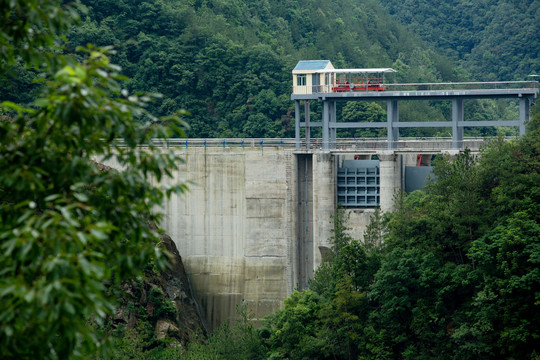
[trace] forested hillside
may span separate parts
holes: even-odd
[[[136,0],[124,1],[102,0],[82,0],[88,10],[81,23],[69,32],[65,49],[70,52],[89,43],[104,46],[113,46],[116,52],[112,59],[131,80],[127,86],[130,91],[160,92],[164,96],[148,106],[157,115],[169,115],[180,109],[190,111],[188,137],[294,137],[293,103],[289,100],[291,89],[291,72],[298,60],[315,59],[330,59],[336,67],[392,67],[398,70],[398,82],[428,82],[469,80],[522,79],[537,68],[539,44],[536,40],[538,22],[534,20],[538,2],[521,2],[515,6],[502,0],[467,4],[457,0],[445,4],[402,2],[367,0],[322,1],[230,0]],[[30,103],[39,86],[32,83],[39,75],[18,65],[10,79],[1,79],[0,98],[21,103]],[[410,103],[404,102],[400,104],[402,121],[441,121],[450,119],[449,104],[420,102]],[[481,101],[466,104],[465,120],[517,119],[516,104]],[[351,105],[343,109],[340,103],[338,121],[384,121],[385,104]],[[448,136],[444,129],[401,129],[402,136]],[[340,131],[340,137],[384,136],[383,130]],[[495,135],[495,129],[466,129],[468,135]],[[317,121],[320,113],[315,102],[312,120]]]
[[[314,1],[303,0],[295,1],[258,0],[140,1],[84,0],[89,12],[83,23],[72,30],[69,36],[69,47],[74,48],[89,42],[99,45],[113,45],[118,53],[113,59],[131,79],[129,90],[159,92],[165,96],[153,105],[155,111],[163,116],[183,107],[192,114],[188,119],[192,129],[187,132],[192,137],[294,137],[294,116],[290,99],[292,70],[299,59],[329,59],[338,67],[396,67],[399,71],[399,81],[426,81],[453,80],[453,66],[445,57],[438,55],[394,20],[374,0]],[[442,118],[442,110],[431,110],[426,103],[415,113],[426,120],[430,117]]]
[[[540,0],[488,0],[478,1],[458,0],[440,1],[418,0],[378,0],[392,15],[410,30],[419,35],[428,43],[432,44],[444,54],[455,60],[470,72],[471,79],[482,81],[526,80],[528,75],[540,73],[540,42],[537,37],[540,32]]]

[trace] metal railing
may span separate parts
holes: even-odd
[[[539,83],[535,81],[501,81],[496,82],[458,82],[436,83],[416,83],[394,84],[388,85],[388,89],[395,89],[395,91],[442,91],[446,90],[450,91],[459,90],[504,90],[527,89],[534,89],[538,90],[539,86]]]
[[[538,91],[539,87],[539,82],[535,81],[499,81],[495,82],[455,82],[433,83],[386,83],[383,85],[387,91],[445,91],[468,90],[505,90],[530,89]],[[327,93],[344,92],[342,91],[333,91],[338,84],[333,85],[298,86],[291,89],[293,94],[308,94]],[[384,90],[368,90],[367,88],[363,90],[351,90],[351,92],[379,92]]]
[[[283,138],[225,138],[219,139],[215,138],[209,139],[175,138],[169,139],[154,139],[145,147],[180,148],[200,148],[204,147],[213,148],[280,148],[306,150],[308,147],[305,139]],[[445,150],[453,148],[454,143],[451,137],[420,137],[412,138],[401,138],[397,141],[392,142],[393,149],[403,150],[410,149],[426,149]],[[341,138],[328,142],[328,148],[332,150],[383,150],[388,149],[388,140],[384,138]],[[469,137],[459,142],[459,146],[463,148],[467,147],[473,149],[478,149],[483,145],[493,140],[493,137]],[[309,149],[320,149],[324,148],[324,144],[321,138],[310,138]],[[115,146],[125,147],[123,140],[118,139],[113,142]]]

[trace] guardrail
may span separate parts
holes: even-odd
[[[243,138],[201,139],[179,138],[174,138],[170,139],[154,139],[145,147],[184,148],[188,149],[192,147],[227,148],[268,148],[273,147],[293,149],[306,150],[307,148],[305,139],[301,139],[297,142],[294,138]],[[426,149],[445,150],[453,148],[453,139],[449,137],[421,138],[401,138],[393,143],[396,150],[416,149]],[[328,144],[330,149],[349,150],[384,150],[388,149],[388,141],[384,138],[341,138]],[[479,149],[483,145],[494,139],[491,137],[471,137],[463,139],[459,144],[461,148]],[[321,138],[311,138],[309,149],[322,149],[324,145]],[[122,147],[125,146],[123,141],[118,139],[114,141],[114,145]]]
[[[526,89],[539,90],[539,81],[498,81],[496,82],[456,82],[434,83],[384,83],[385,91],[444,91],[467,90],[507,90]],[[297,94],[307,94],[326,93],[343,92],[333,90],[337,85],[320,85],[293,87],[290,93]],[[384,90],[366,89],[360,90],[350,90],[353,92],[379,92]]]
[[[451,91],[456,90],[504,90],[527,89],[534,89],[538,90],[540,84],[536,81],[505,81],[501,82],[472,82],[424,83],[388,84],[388,90],[403,91],[443,91],[447,90]]]

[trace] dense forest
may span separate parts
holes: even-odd
[[[409,29],[468,71],[473,80],[484,81],[526,80],[528,75],[540,73],[540,43],[537,39],[540,28],[540,0],[512,1],[508,0],[498,1],[474,1],[454,0],[442,2],[401,0],[380,0],[379,2],[397,19]]]
[[[484,61],[464,62],[466,52],[488,33],[501,34],[497,29],[486,29],[476,22],[481,19],[493,26],[508,19],[498,20],[508,5],[501,1],[488,1],[491,17],[483,17],[481,12],[469,23],[457,20],[466,9],[452,12],[453,5],[447,3],[442,10],[427,4],[418,11],[386,1],[387,10],[375,0],[315,1],[302,0],[285,2],[268,0],[135,1],[83,0],[88,10],[81,23],[69,32],[65,49],[69,51],[90,43],[102,46],[113,46],[116,53],[112,59],[131,80],[127,85],[129,91],[159,92],[164,95],[148,106],[151,111],[159,115],[169,115],[180,109],[190,111],[188,137],[294,137],[293,103],[289,100],[291,89],[291,72],[298,60],[315,59],[330,59],[336,67],[392,67],[398,70],[398,82],[422,82],[523,79],[538,66],[537,44],[534,40],[536,21],[525,27],[519,21],[535,11],[534,5],[521,4],[528,9],[511,25],[521,30],[514,33],[504,33],[506,47],[503,52],[512,56],[512,62],[494,53]],[[465,120],[517,119],[516,103],[500,100],[466,102]],[[402,121],[442,121],[450,118],[450,105],[444,102],[402,102],[400,114]],[[340,103],[338,121],[384,121],[386,112],[386,104],[360,104],[345,106]],[[4,99],[26,102],[32,99],[34,73],[20,69],[16,81],[8,81],[0,92]],[[448,129],[401,129],[402,136],[443,136],[449,134]],[[407,17],[408,12],[416,16],[434,14],[448,22],[443,37],[439,28],[420,27],[423,23],[446,25],[438,18],[420,19]],[[384,136],[381,130],[340,131],[340,137]],[[466,130],[468,135],[496,135],[496,129],[475,128]],[[426,31],[437,39],[449,39],[447,43],[438,43],[426,35]],[[317,121],[321,113],[314,103],[313,120]],[[494,62],[505,65],[505,71],[493,66]],[[483,43],[475,45],[474,49],[493,46]],[[506,134],[514,134],[516,129],[501,129]],[[523,40],[529,39],[533,46],[524,47]],[[460,49],[459,55],[451,54],[449,49]],[[466,6],[457,4],[455,8],[460,9]]]
[[[131,79],[130,89],[134,91],[157,91],[165,95],[164,100],[155,105],[155,112],[165,115],[181,108],[190,111],[188,137],[294,137],[294,121],[290,99],[291,71],[299,59],[330,59],[339,67],[409,66],[415,70],[403,71],[402,78],[414,81],[451,79],[453,66],[433,51],[427,50],[424,44],[391,19],[375,1],[297,1],[284,3],[280,1],[210,1],[139,1],[133,2],[101,1],[84,1],[90,10],[89,17],[69,35],[71,47],[91,42],[100,45],[114,45],[118,52],[117,58],[113,58]],[[431,111],[437,117],[441,112]]]

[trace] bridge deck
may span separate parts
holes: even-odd
[[[304,153],[322,150],[322,138],[310,138],[309,148],[304,139],[284,138],[234,138],[212,139],[182,138],[172,138],[170,139],[152,139],[151,146],[170,148],[184,148],[187,152],[191,148],[222,148],[228,151],[241,151],[245,148],[278,148],[286,150],[292,150],[296,153]],[[453,148],[453,139],[448,137],[441,137],[427,138],[401,138],[392,144],[392,149],[397,153],[431,153],[444,152]],[[388,142],[385,138],[339,138],[330,145],[332,151],[340,152],[351,152],[375,153],[389,149]],[[460,148],[467,148],[473,151],[477,151],[484,145],[493,140],[493,138],[471,137],[463,139],[460,143]],[[117,138],[114,144],[122,146],[123,142]],[[513,139],[513,136],[505,139],[508,140]]]
[[[359,91],[338,91],[330,86],[314,86],[304,94],[296,92],[291,95],[291,100],[310,100],[314,99],[351,100],[425,100],[459,98],[507,98],[536,97],[539,90],[539,84],[535,81],[507,81],[505,82],[466,82],[444,83],[420,83],[388,84],[385,87],[386,91],[371,91],[367,90]]]
[[[520,135],[525,133],[525,124],[529,118],[530,100],[536,98],[539,90],[537,81],[515,82],[499,82],[439,83],[411,84],[398,84],[388,85],[388,90],[382,91],[353,91],[341,91],[335,92],[331,86],[319,86],[310,88],[305,94],[296,92],[291,95],[291,99],[295,101],[295,131],[296,139],[300,140],[300,127],[306,128],[306,143],[310,143],[310,127],[322,126],[322,147],[329,150],[336,141],[336,129],[341,128],[360,128],[387,127],[387,144],[389,149],[395,148],[399,137],[399,128],[440,127],[452,127],[452,148],[457,149],[462,147],[464,128],[476,126],[518,126]],[[500,121],[464,122],[464,99],[486,99],[509,98],[519,99],[519,121]],[[452,121],[436,122],[399,122],[399,100],[446,100],[452,102]],[[362,101],[387,101],[387,120],[386,124],[359,122],[337,122],[336,101]],[[322,102],[322,121],[318,123],[309,123],[310,116],[309,100],[317,100]],[[300,107],[300,100],[304,100],[305,121],[301,122]]]
[[[521,88],[519,89],[484,89],[462,90],[405,90],[395,91],[391,90],[387,91],[364,91],[356,92],[352,91],[346,92],[315,93],[311,94],[291,94],[291,100],[341,100],[345,101],[358,100],[370,100],[375,101],[380,100],[384,101],[389,100],[449,100],[453,98],[471,99],[490,98],[520,98],[524,97],[535,98],[539,89],[531,88]]]

